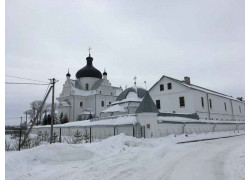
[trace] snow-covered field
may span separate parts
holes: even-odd
[[[138,139],[121,134],[104,140],[103,141],[90,144],[67,144],[61,143],[43,145],[30,149],[19,152],[6,152],[6,179],[54,179],[86,179],[90,180],[123,179],[144,179],[149,180],[160,179],[169,180],[167,179],[180,180],[211,180],[215,179],[224,180],[236,180],[244,179],[245,139],[244,135],[234,137],[205,141],[181,144],[176,143],[191,140],[244,134],[244,130],[236,133],[232,132],[226,132],[192,135],[188,137],[181,135],[176,137],[172,136],[152,139]]]

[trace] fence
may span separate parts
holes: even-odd
[[[212,132],[229,131],[242,130],[246,129],[244,124],[229,124],[223,123],[225,124],[195,123],[179,123],[161,122],[157,124],[157,128],[153,131],[150,127],[145,128],[145,126],[141,126],[141,124],[137,123],[134,125],[123,125],[115,126],[111,125],[81,126],[59,127],[54,127],[54,132],[53,136],[54,142],[77,141],[77,139],[81,139],[87,142],[93,142],[102,140],[107,138],[113,136],[123,133],[128,136],[131,136],[139,138],[162,137],[167,136],[172,134],[176,135],[183,134],[191,134],[196,133],[196,134]],[[37,134],[42,141],[48,141],[50,136],[50,127],[37,127],[32,130],[32,134]]]
[[[77,126],[73,127],[54,127],[53,132],[53,141],[56,142],[67,142],[72,141],[83,140],[86,142],[93,142],[102,140],[112,136],[119,135],[117,134],[123,133],[128,136],[131,136],[139,138],[145,137],[145,127],[137,124],[138,125],[128,125],[110,126],[106,125],[106,126],[89,126],[81,127]],[[33,128],[32,130],[32,134],[37,134],[40,140],[43,141],[49,141],[50,137],[50,128],[48,127],[40,127],[38,128]]]

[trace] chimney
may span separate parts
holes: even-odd
[[[190,77],[186,76],[184,78],[185,83],[189,85],[190,85]]]

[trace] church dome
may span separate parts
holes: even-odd
[[[87,65],[81,69],[76,73],[76,78],[78,79],[84,77],[92,77],[102,79],[102,73],[92,65],[93,58],[89,55],[90,56],[86,58],[87,62]]]
[[[117,97],[116,101],[120,101],[127,98],[127,97],[131,97],[135,95],[133,94],[137,94],[138,98],[143,98],[147,91],[145,89],[138,87],[131,87],[126,89]]]

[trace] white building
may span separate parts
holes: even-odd
[[[104,70],[103,74],[92,65],[93,58],[89,55],[86,59],[87,61],[87,65],[81,69],[76,73],[76,80],[70,79],[71,75],[70,76],[69,71],[66,75],[66,80],[63,86],[62,92],[57,99],[59,102],[58,112],[58,116],[63,115],[68,117],[69,121],[74,121],[82,119],[87,119],[91,117],[99,117],[101,112],[106,109],[108,104],[110,104],[115,101],[118,95],[122,92],[122,88],[111,86],[111,84],[107,78],[107,74]]]
[[[101,116],[112,116],[126,114],[134,114],[139,106],[143,98],[147,91],[146,90],[142,88],[137,86],[133,86],[124,90],[117,98],[116,101],[107,106],[109,107],[108,108],[101,112]]]
[[[158,81],[150,88],[149,92],[157,107],[161,113],[188,113],[186,114],[195,113],[201,118],[199,119],[210,120],[235,121],[245,121],[245,102],[239,100],[227,95],[220,93],[201,87],[191,84],[189,77],[185,77],[183,81],[172,78],[166,76],[162,76],[159,81]]]

